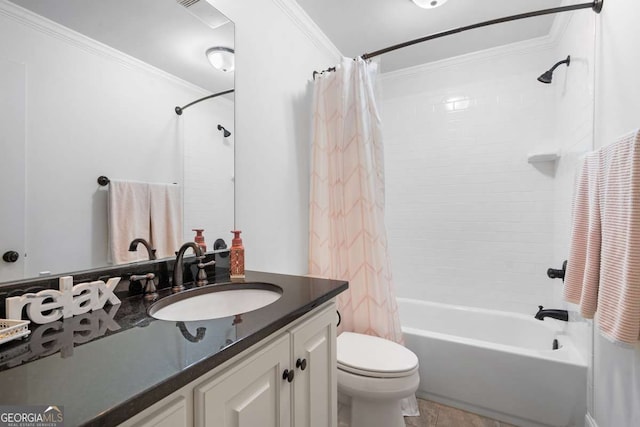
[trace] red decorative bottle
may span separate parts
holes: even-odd
[[[230,231],[234,234],[234,238],[232,240],[232,245],[230,251],[230,279],[245,279],[244,250],[242,239],[240,238],[241,231],[236,230],[234,231]]]

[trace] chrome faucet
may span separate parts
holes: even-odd
[[[156,250],[151,247],[151,246],[145,239],[141,238],[136,238],[130,243],[128,251],[133,252],[137,251],[137,247],[139,243],[142,243],[145,247],[148,253],[149,260],[155,260],[157,259],[156,254]]]
[[[173,275],[173,279],[172,290],[176,292],[184,290],[183,281],[183,258],[185,253],[187,249],[192,248],[197,258],[202,257],[202,252],[200,247],[196,243],[192,242],[188,242],[183,244],[179,250],[176,254],[176,261],[174,266]]]

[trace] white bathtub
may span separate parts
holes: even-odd
[[[554,426],[583,426],[586,411],[587,365],[569,339],[562,334],[559,321],[537,321],[533,316],[398,298],[399,311],[406,344],[419,358],[421,379],[418,396],[525,427]],[[561,347],[557,350],[552,350],[554,338]]]

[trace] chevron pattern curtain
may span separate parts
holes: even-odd
[[[402,343],[402,336],[387,247],[387,239],[384,221],[384,172],[381,121],[376,107],[374,90],[377,64],[358,59],[344,58],[335,72],[322,74],[314,80],[313,133],[310,210],[310,250],[309,271],[311,275],[349,281],[349,290],[338,297],[338,304],[342,319],[341,330],[373,335]]]

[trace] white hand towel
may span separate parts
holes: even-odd
[[[173,257],[182,244],[183,240],[183,220],[182,197],[181,186],[173,184],[149,184],[151,205],[150,213],[151,225],[151,244],[156,250],[157,258]]]
[[[134,182],[111,180],[109,186],[108,220],[109,224],[109,248],[111,260],[114,264],[122,264],[147,259],[147,251],[128,252],[130,241],[136,238],[143,238],[149,240],[151,235],[150,220],[150,194],[148,184]]]

